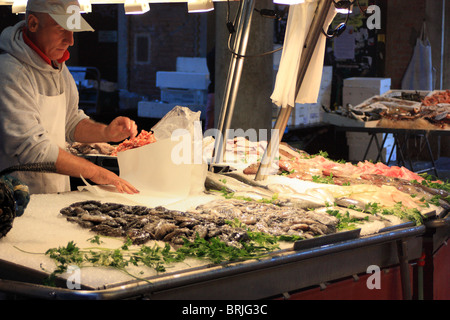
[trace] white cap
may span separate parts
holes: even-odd
[[[80,6],[77,0],[28,0],[26,10],[28,11],[44,13],[48,13],[60,26],[69,31],[75,32],[90,31],[95,31],[86,21],[81,15],[81,11]]]

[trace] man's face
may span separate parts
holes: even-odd
[[[64,52],[71,46],[74,45],[73,32],[64,29],[51,18],[48,14],[41,13],[39,14],[31,14],[28,23],[28,29],[32,32],[35,45],[51,60],[57,60],[63,57]],[[35,26],[32,24],[36,22]]]

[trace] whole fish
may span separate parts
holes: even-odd
[[[222,174],[213,173],[208,171],[205,182],[205,189],[211,190],[224,191],[228,193],[233,193],[236,195],[257,199],[265,198],[270,199],[276,194],[265,187],[256,183],[251,185],[245,183],[231,176]]]
[[[428,187],[421,184],[414,183],[404,179],[393,177],[387,177],[382,175],[372,174],[364,174],[360,176],[364,180],[366,180],[378,185],[388,185],[396,187],[398,190],[408,194],[417,196],[420,200],[422,198],[429,201],[436,195],[440,195],[439,205],[448,211],[450,208],[450,203],[444,198],[450,194],[444,190],[437,189]]]

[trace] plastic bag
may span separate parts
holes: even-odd
[[[157,140],[168,139],[175,139],[179,129],[182,133],[188,131],[191,138],[192,163],[191,164],[192,169],[191,188],[190,194],[195,194],[204,191],[204,182],[206,178],[207,168],[207,163],[203,153],[202,128],[200,120],[200,111],[195,112],[186,107],[180,106],[175,106],[172,110],[167,113],[152,129]]]

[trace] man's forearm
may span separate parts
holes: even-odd
[[[82,119],[78,124],[75,129],[74,135],[75,141],[83,143],[105,142],[109,142],[105,131],[107,126],[107,125],[100,123],[94,121],[90,119]]]
[[[132,194],[140,192],[135,187],[128,182],[122,179],[117,175],[111,171],[96,165],[93,163],[83,158],[75,156],[60,148],[56,164],[56,172],[62,174],[77,177],[84,176],[82,177],[88,179],[97,184],[104,185],[112,185],[116,187],[117,191]]]
[[[74,177],[80,177],[81,174],[85,179],[89,179],[94,176],[97,169],[96,165],[89,161],[83,158],[75,156],[64,150],[60,148],[57,160],[55,165],[57,173],[58,173]]]

